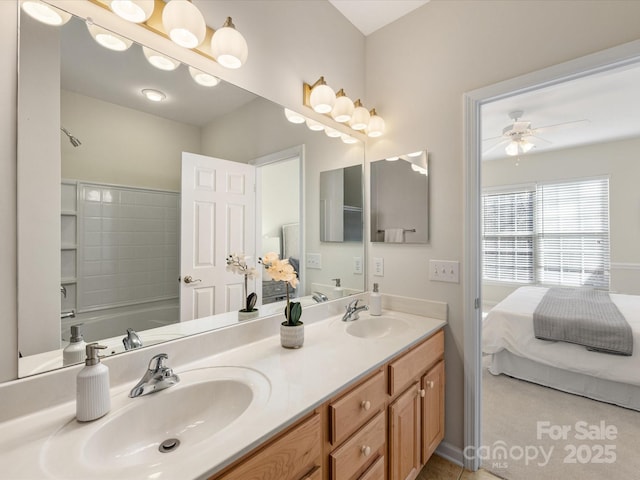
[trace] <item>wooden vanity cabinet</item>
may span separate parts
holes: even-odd
[[[236,466],[213,476],[209,480],[322,480],[322,441],[321,416],[317,411],[309,418],[302,421],[292,428],[268,443]]]
[[[424,341],[396,357],[355,384],[350,385],[319,407],[309,416],[208,480],[414,480],[444,436],[444,332],[440,330]]]
[[[425,341],[389,363],[389,394],[393,397],[389,407],[389,480],[412,480],[416,478],[421,468],[425,464],[444,436],[444,332],[440,331]]]

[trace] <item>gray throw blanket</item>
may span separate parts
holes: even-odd
[[[568,342],[586,346],[590,350],[607,353],[630,356],[633,351],[633,339],[631,327],[610,298],[608,292],[592,289],[550,288],[541,301],[534,312],[533,317],[535,338],[546,340],[552,340]]]

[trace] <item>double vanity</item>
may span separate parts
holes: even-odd
[[[7,478],[138,478],[271,479],[276,480],[329,479],[413,479],[444,437],[444,331],[448,306],[444,303],[385,296],[382,315],[375,317],[364,311],[356,321],[342,322],[345,306],[354,296],[305,308],[305,345],[299,350],[282,349],[277,333],[282,316],[277,315],[107,358],[103,362],[111,369],[111,412],[96,421],[80,424],[75,418],[75,379],[80,365],[0,385],[0,395],[8,401],[1,414],[0,463]],[[129,392],[146,370],[150,358],[160,352],[169,354],[167,363],[181,379],[176,385],[152,394],[130,399]],[[362,301],[367,302],[367,294],[360,294]]]

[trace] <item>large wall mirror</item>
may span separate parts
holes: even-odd
[[[79,325],[85,341],[107,341],[109,354],[122,352],[127,329],[132,328],[147,345],[236,323],[243,296],[243,277],[225,271],[224,257],[236,251],[246,254],[252,267],[266,251],[274,251],[296,263],[300,277],[299,295],[306,306],[314,303],[312,292],[333,290],[331,279],[340,277],[346,294],[364,290],[363,269],[353,269],[354,259],[365,265],[362,237],[345,245],[320,242],[320,172],[353,166],[361,172],[364,159],[363,144],[350,145],[286,121],[282,107],[226,82],[210,87],[196,83],[187,65],[180,64],[171,72],[153,67],[146,58],[153,54],[135,43],[124,52],[106,50],[92,39],[83,19],[73,18],[60,29],[41,24],[21,13],[19,35],[18,182],[18,234],[21,247],[18,260],[20,377],[65,366],[61,353],[71,336],[71,325]],[[257,190],[244,204],[237,195],[226,201],[227,218],[223,237],[202,239],[199,235],[218,214],[191,195],[198,185],[214,189],[218,181],[233,194]],[[262,287],[261,275],[248,288],[259,294],[259,316],[280,312],[279,299]],[[185,270],[185,255],[199,265],[214,264],[222,286],[203,289],[204,270]],[[181,210],[191,203],[205,213],[187,228]],[[184,164],[206,165],[198,171],[185,182]],[[162,101],[148,101],[142,94],[143,89],[159,90]],[[307,255],[324,260],[308,268]],[[213,167],[208,162],[212,158],[220,162]],[[192,282],[185,286],[186,272]]]
[[[372,242],[397,243],[428,243],[429,181],[428,152],[424,150],[404,155],[395,156],[372,162],[370,177],[371,210],[370,237]]]

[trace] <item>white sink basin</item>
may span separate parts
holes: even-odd
[[[42,457],[44,468],[55,476],[81,478],[86,471],[89,477],[112,477],[137,471],[145,478],[153,472],[161,472],[163,464],[187,459],[198,452],[198,445],[212,439],[267,402],[271,389],[269,381],[261,374],[251,369],[232,367],[211,367],[179,373],[180,383],[163,391],[132,399],[128,397],[128,390],[112,397],[112,411],[103,418],[93,422],[84,424],[73,419],[48,439]],[[159,450],[164,441],[169,450],[163,453]]]
[[[362,338],[379,338],[398,333],[400,333],[410,326],[406,321],[390,315],[377,316],[365,315],[361,314],[360,319],[349,322],[346,328],[346,332],[351,335]]]

